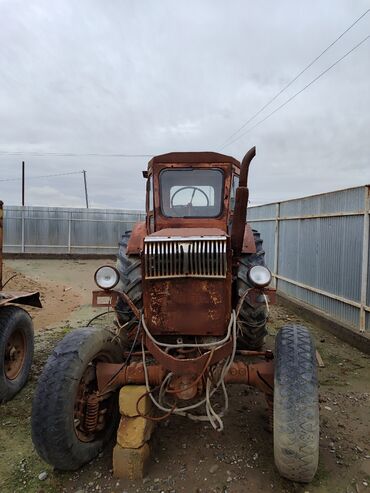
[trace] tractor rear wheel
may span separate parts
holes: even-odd
[[[96,363],[101,361],[115,363],[123,362],[123,351],[119,344],[113,341],[113,334],[104,328],[87,327],[76,330],[70,333],[58,344],[49,358],[39,379],[32,406],[32,439],[38,453],[43,460],[61,470],[75,470],[95,457],[109,440],[116,428],[118,416],[117,392],[102,401],[97,399]]]
[[[139,255],[127,255],[127,247],[130,236],[129,231],[123,235],[119,244],[119,249],[116,266],[120,274],[120,281],[117,287],[117,289],[125,292],[139,310],[142,308],[142,285],[141,262]],[[128,323],[127,330],[130,330],[130,326],[137,323],[136,317],[128,305],[120,298],[119,298],[115,308],[117,315],[117,317],[121,325]]]
[[[0,308],[0,403],[10,400],[18,391],[22,389],[28,378],[33,359],[34,345],[34,336],[32,319],[28,313],[19,306],[8,305]]]
[[[266,324],[268,316],[267,308],[264,304],[255,306],[250,303],[248,295],[246,295],[239,312],[238,321],[239,334],[238,339],[239,346],[251,350],[259,350],[262,346],[267,333],[266,328]],[[256,247],[256,252],[249,254],[242,254],[237,275],[237,288],[239,301],[248,289],[253,288],[248,279],[248,272],[250,268],[256,265],[261,265],[265,266],[265,252],[262,247],[263,242],[258,231],[253,230],[254,239]]]
[[[302,326],[296,325],[286,325],[277,333],[275,349],[274,414],[273,424],[274,432],[274,449],[275,463],[281,475],[291,480],[299,482],[310,482],[313,478],[318,467],[319,445],[319,414],[317,369],[315,347],[308,330]]]

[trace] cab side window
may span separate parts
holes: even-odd
[[[148,209],[149,211],[153,211],[154,204],[153,195],[153,175],[150,175],[149,179],[148,180]]]
[[[154,195],[153,186],[153,175],[150,175],[147,181],[147,205],[148,209],[147,220],[147,226],[150,233],[154,232],[154,198],[153,193]]]
[[[230,208],[233,212],[235,206],[235,202],[236,190],[238,188],[239,184],[239,176],[238,176],[234,174],[232,179],[232,183],[230,197]]]

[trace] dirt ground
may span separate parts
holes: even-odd
[[[251,388],[235,386],[229,387],[230,409],[224,420],[225,428],[221,433],[212,430],[209,425],[191,422],[179,417],[173,417],[157,426],[152,442],[152,458],[147,477],[142,481],[130,483],[112,478],[111,461],[112,446],[107,447],[94,461],[79,471],[68,473],[55,471],[39,459],[32,445],[30,434],[31,400],[37,380],[48,355],[59,340],[74,327],[83,325],[97,312],[89,306],[94,271],[102,262],[94,260],[6,260],[5,279],[14,272],[20,273],[6,288],[40,290],[44,305],[42,310],[30,309],[36,328],[35,361],[30,379],[25,388],[10,402],[0,407],[0,492],[77,493],[103,492],[112,493],[170,492],[219,493],[263,492],[356,493],[370,491],[370,358],[331,335],[307,323],[325,364],[319,371],[321,428],[319,470],[313,482],[307,485],[292,483],[281,478],[275,468],[273,458],[272,435],[267,429],[266,408],[263,396]],[[271,308],[267,346],[273,348],[276,331],[286,323],[302,323],[297,317],[279,305]],[[38,477],[41,472],[47,472],[47,478],[41,482]]]

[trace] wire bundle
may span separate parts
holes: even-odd
[[[234,360],[236,352],[236,343],[237,333],[236,314],[233,310],[230,320],[226,337],[222,340],[209,343],[199,344],[167,344],[156,341],[150,333],[142,316],[142,326],[147,336],[156,344],[170,348],[206,348],[211,350],[210,356],[207,363],[211,360],[212,353],[215,349],[231,339],[233,343],[232,351],[229,357],[225,359],[221,366],[221,370],[218,378],[216,382],[213,381],[209,372],[206,377],[206,382],[205,389],[206,393],[205,397],[196,403],[188,406],[182,407],[173,406],[171,409],[165,401],[165,397],[172,378],[174,374],[172,372],[166,375],[159,389],[158,401],[153,394],[153,390],[150,389],[146,359],[144,342],[142,338],[142,356],[147,393],[156,407],[169,415],[174,414],[187,417],[194,421],[209,421],[213,428],[218,431],[222,431],[224,427],[222,419],[228,408],[228,396],[225,383],[225,378]],[[224,405],[221,412],[216,412],[212,403],[211,399],[221,386],[224,398]],[[206,414],[202,415],[193,414],[192,411],[204,405]],[[206,374],[207,364],[202,373]]]

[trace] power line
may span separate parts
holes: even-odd
[[[221,150],[227,145],[228,141],[233,139],[233,137],[241,131],[265,109],[273,102],[284,92],[300,77],[334,45],[351,29],[366,15],[369,13],[370,9],[368,9],[359,17],[344,31],[328,46],[317,56],[289,82],[280,90],[264,105],[254,114],[239,128],[225,140],[221,146]]]
[[[370,35],[368,35],[361,41],[350,50],[337,60],[325,70],[312,80],[300,90],[293,95],[283,103],[271,112],[265,117],[249,128],[244,132],[237,137],[226,144],[222,148],[226,147],[232,144],[241,138],[248,133],[253,129],[268,119],[274,114],[285,106],[312,85],[330,70],[353,52],[369,39]]]
[[[49,156],[72,157],[97,157],[130,158],[150,158],[155,154],[136,154],[114,153],[70,153],[48,152],[41,152],[13,151],[15,152],[7,151],[0,151],[0,156],[16,156],[20,155],[33,156]]]
[[[77,171],[73,172],[70,172],[54,174],[44,175],[32,176],[28,177],[28,179],[43,178],[53,177],[64,176],[68,175],[79,174],[83,173],[83,171]],[[23,178],[9,178],[7,179],[0,179],[0,182],[19,181],[23,180],[21,179]]]

